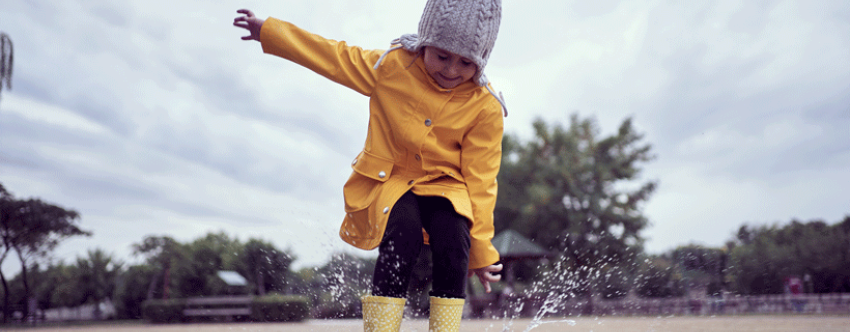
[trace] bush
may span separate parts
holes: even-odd
[[[308,299],[304,296],[296,295],[287,295],[274,294],[255,298],[251,305],[251,319],[254,321],[302,321],[308,318],[310,312]]]
[[[180,322],[183,318],[183,311],[185,307],[185,300],[179,299],[168,299],[166,300],[148,300],[142,303],[142,314],[143,318],[153,323],[163,323]]]

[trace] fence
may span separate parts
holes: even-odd
[[[538,313],[545,304],[551,315],[618,315],[622,316],[637,315],[692,315],[757,314],[850,314],[850,293],[838,294],[765,295],[757,296],[733,296],[697,298],[693,299],[683,298],[661,298],[657,299],[637,298],[629,298],[613,300],[594,299],[591,304],[583,299],[574,298],[558,303],[547,303],[545,298],[514,296],[503,297],[495,300],[489,299],[470,299],[470,315],[474,317],[500,317],[511,316],[530,317]]]

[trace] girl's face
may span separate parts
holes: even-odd
[[[451,89],[471,79],[477,71],[477,65],[470,60],[448,51],[434,47],[424,47],[424,64],[429,75],[442,87],[446,89]]]

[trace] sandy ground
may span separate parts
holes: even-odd
[[[560,331],[624,332],[629,331],[650,331],[654,332],[673,331],[679,332],[700,331],[712,332],[717,331],[835,331],[850,332],[850,317],[824,316],[726,316],[722,317],[638,317],[622,318],[614,317],[558,319],[546,319],[544,323],[529,330],[532,324],[530,318],[510,321],[496,320],[463,320],[461,331],[479,331],[496,332],[519,331],[549,332]],[[109,325],[13,329],[17,331],[40,331],[63,332],[91,331],[96,332],[114,331],[119,332],[181,332],[186,331],[209,332],[230,332],[234,331],[255,332],[305,332],[309,331],[324,332],[347,332],[362,331],[362,322],[358,320],[313,320],[303,323],[242,323],[208,324],[144,325]],[[427,332],[428,320],[408,320],[403,322],[401,331],[410,332]]]

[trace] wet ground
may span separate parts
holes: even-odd
[[[726,331],[801,331],[850,332],[850,316],[841,317],[837,316],[721,316],[713,317],[590,317],[555,319],[546,319],[545,323],[529,330],[535,332],[575,331],[612,332],[643,331],[661,332],[668,331],[684,332],[695,331],[715,332]],[[313,320],[301,323],[246,323],[152,325],[132,324],[110,325],[94,325],[71,327],[27,328],[22,331],[39,331],[68,332],[86,331],[101,332],[111,331],[122,332],[231,332],[235,331],[254,332],[346,332],[363,331],[362,322],[358,320]],[[479,332],[526,331],[533,322],[529,319],[511,320],[464,320],[460,331]],[[402,326],[402,331],[411,332],[427,332],[428,320],[406,320]]]

